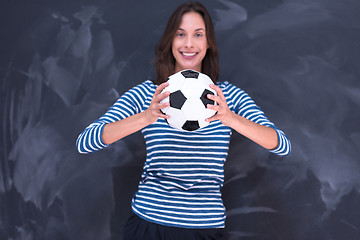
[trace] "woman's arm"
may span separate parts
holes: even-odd
[[[215,106],[218,110],[217,116],[214,116],[214,120],[219,120],[225,125],[230,127],[236,131],[241,134],[265,148],[269,150],[275,149],[279,144],[278,136],[276,132],[273,128],[261,125],[251,121],[241,116],[240,116],[233,112],[228,112],[219,105]],[[215,108],[211,108],[215,110]]]
[[[228,126],[266,149],[274,151],[274,153],[281,155],[285,155],[289,154],[290,150],[290,143],[282,131],[276,129],[275,127],[265,126],[250,120],[231,111],[228,106],[226,99],[220,87],[214,85],[210,85],[218,94],[218,96],[208,95],[208,98],[218,103],[218,105],[208,105],[207,108],[217,111],[217,114],[206,120],[210,122],[216,120],[220,120],[224,125]]]
[[[76,142],[78,153],[90,153],[106,147],[110,144],[139,130],[148,125],[156,121],[159,117],[168,118],[168,116],[163,114],[160,109],[168,106],[169,103],[160,104],[160,101],[169,95],[169,92],[161,93],[161,92],[169,83],[163,83],[157,87],[151,101],[149,108],[141,112],[140,108],[145,100],[145,95],[142,95],[142,92],[149,92],[144,87],[144,85],[140,85],[129,91],[120,98],[102,117],[87,127],[79,136]],[[137,99],[133,102],[131,99]]]
[[[138,131],[147,126],[157,121],[159,117],[167,119],[169,116],[164,114],[159,110],[169,106],[169,103],[160,103],[161,100],[169,96],[169,92],[160,93],[164,88],[168,86],[167,82],[160,85],[156,89],[151,102],[149,108],[142,112],[131,116],[127,118],[114,122],[106,124],[103,130],[102,135],[102,139],[104,143],[108,145],[119,140],[120,139]]]

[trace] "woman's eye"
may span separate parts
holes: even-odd
[[[197,33],[196,32],[195,37],[202,37],[204,35],[201,33]]]
[[[181,37],[185,36],[185,34],[180,32],[181,33],[177,33],[178,38],[179,37]]]

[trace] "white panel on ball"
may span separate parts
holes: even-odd
[[[200,120],[203,115],[205,108],[204,104],[201,102],[200,98],[188,98],[181,109],[184,115],[187,120]]]

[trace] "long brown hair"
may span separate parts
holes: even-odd
[[[202,62],[202,72],[207,75],[216,83],[219,73],[218,51],[214,28],[210,15],[204,6],[198,2],[185,2],[178,7],[173,13],[169,19],[163,34],[158,43],[155,50],[156,57],[155,61],[156,67],[156,76],[155,83],[158,84],[165,82],[170,75],[174,74],[175,70],[175,59],[172,53],[172,42],[177,30],[181,23],[183,14],[190,12],[195,12],[200,14],[204,20],[208,47],[206,54]]]

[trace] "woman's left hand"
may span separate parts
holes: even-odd
[[[210,84],[210,87],[216,91],[218,96],[213,95],[208,93],[207,97],[211,100],[215,101],[218,105],[207,104],[207,108],[217,111],[217,112],[214,116],[207,119],[205,121],[209,122],[217,120],[220,120],[222,124],[227,125],[225,126],[230,126],[233,116],[234,113],[230,110],[227,103],[224,95],[220,87],[217,86],[213,84]]]

